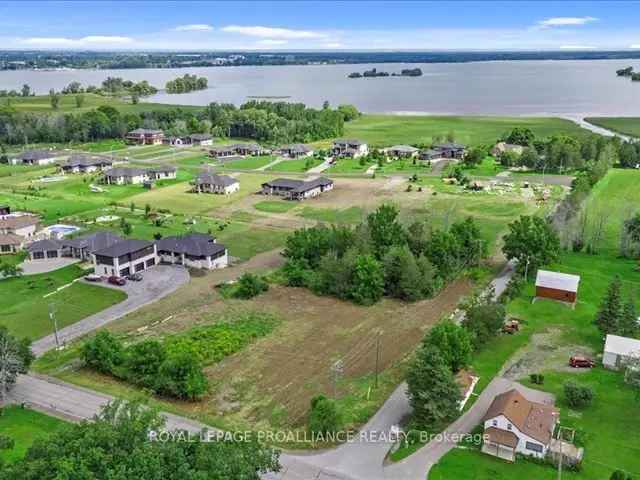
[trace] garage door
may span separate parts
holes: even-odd
[[[134,270],[135,272],[139,272],[145,269],[145,265],[144,262],[142,262],[140,263],[135,265]]]
[[[121,277],[125,277],[129,275],[130,275],[130,268],[128,267],[121,270],[120,271],[120,275]]]
[[[155,259],[153,258],[148,260],[147,260],[146,264],[147,268],[148,268],[155,265]]]
[[[47,258],[57,258],[58,256],[58,252],[54,250],[52,251],[47,251]]]

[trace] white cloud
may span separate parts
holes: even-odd
[[[628,47],[631,49],[640,49],[640,44],[633,44]]]
[[[323,44],[323,47],[326,48],[332,49],[335,48],[342,48],[343,46],[344,45],[338,42],[331,42]]]
[[[179,25],[172,30],[182,32],[188,31],[195,32],[209,31],[213,30],[213,26],[206,24],[188,24],[186,25]]]
[[[265,46],[277,46],[284,45],[288,43],[288,41],[283,39],[266,39],[256,42],[260,45]]]
[[[257,37],[261,37],[273,39],[302,39],[321,38],[326,36],[318,32],[303,30],[295,30],[291,29],[260,26],[243,26],[232,25],[221,28],[221,30],[228,33],[236,33],[242,35]]]
[[[77,39],[61,37],[35,37],[19,39],[18,42],[25,45],[54,48],[58,47],[62,48],[71,47],[112,46],[128,45],[133,43],[133,39],[129,37],[117,36],[103,36],[95,35],[93,36],[88,36]]]
[[[559,47],[561,48],[559,49],[566,50],[593,50],[598,48],[594,46],[582,45],[563,45]]]
[[[594,22],[598,20],[597,18],[589,16],[582,17],[552,17],[538,22],[537,26],[544,28],[548,28],[570,26],[579,26]]]

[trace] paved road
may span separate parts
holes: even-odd
[[[577,124],[581,127],[591,131],[598,134],[606,136],[617,136],[626,141],[630,141],[631,137],[613,131],[593,124],[586,121],[584,115],[564,115],[563,118],[570,120]]]
[[[189,272],[182,267],[176,266],[158,265],[150,270],[143,272],[144,280],[140,282],[128,282],[125,287],[114,287],[107,284],[101,284],[107,288],[121,288],[129,295],[126,300],[73,324],[59,330],[58,336],[61,343],[65,343],[90,332],[130,313],[167,295],[189,281]],[[51,334],[33,343],[32,350],[37,357],[56,347],[55,336]]]
[[[306,171],[307,174],[318,174],[323,172],[329,168],[332,164],[333,158],[329,157],[327,157],[322,163]]]

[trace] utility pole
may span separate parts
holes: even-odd
[[[376,342],[376,350],[375,371],[375,388],[378,388],[379,366],[380,360],[380,353],[381,341],[382,331],[379,331],[377,335]]]
[[[49,303],[48,308],[49,306],[49,317],[53,325],[54,329],[54,333],[56,345],[56,348],[59,349],[60,347],[58,332],[57,320],[55,316],[55,308],[53,303]]]

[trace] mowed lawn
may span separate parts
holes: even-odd
[[[640,137],[640,117],[586,117],[585,121],[604,128],[623,134],[638,137]]]
[[[219,168],[233,170],[254,170],[265,166],[274,161],[276,158],[275,156],[267,155],[261,156],[251,156],[235,160],[225,161],[219,164]]]
[[[154,189],[136,195],[128,199],[138,205],[149,204],[157,209],[167,209],[174,213],[199,214],[211,211],[216,208],[233,203],[260,190],[260,185],[271,178],[267,176],[248,174],[240,174],[236,177],[240,183],[240,191],[230,195],[196,194],[191,192],[191,187],[188,182],[184,182],[162,188]]]
[[[0,325],[6,326],[10,332],[20,338],[25,337],[35,340],[53,332],[53,326],[49,317],[49,305],[54,307],[59,328],[69,325],[126,299],[126,294],[118,290],[77,282],[45,298],[42,297],[71,282],[84,273],[76,264],[49,273],[11,278],[0,280]]]
[[[281,172],[287,172],[302,173],[323,163],[323,160],[318,158],[312,157],[314,158],[303,158],[292,160],[285,160],[281,162],[276,164],[268,169],[268,171]]]
[[[14,448],[9,450],[0,450],[0,461],[11,462],[22,458],[35,440],[54,434],[56,430],[65,426],[66,422],[39,412],[18,406],[12,405],[3,408],[0,417],[0,433],[8,436],[14,440]]]
[[[438,116],[364,115],[358,119],[345,124],[345,138],[355,138],[368,142],[371,146],[378,147],[401,144],[431,143],[434,136],[445,137],[450,131],[454,133],[456,141],[469,145],[488,144],[494,143],[500,136],[516,127],[530,128],[539,137],[544,137],[556,134],[584,135],[588,132],[569,120],[547,117],[532,118],[526,117]]]
[[[594,188],[592,194],[586,204],[586,212],[592,221],[601,216],[605,216],[605,233],[602,246],[608,253],[614,254],[618,252],[620,235],[624,221],[640,210],[640,171],[628,169],[612,169]]]

